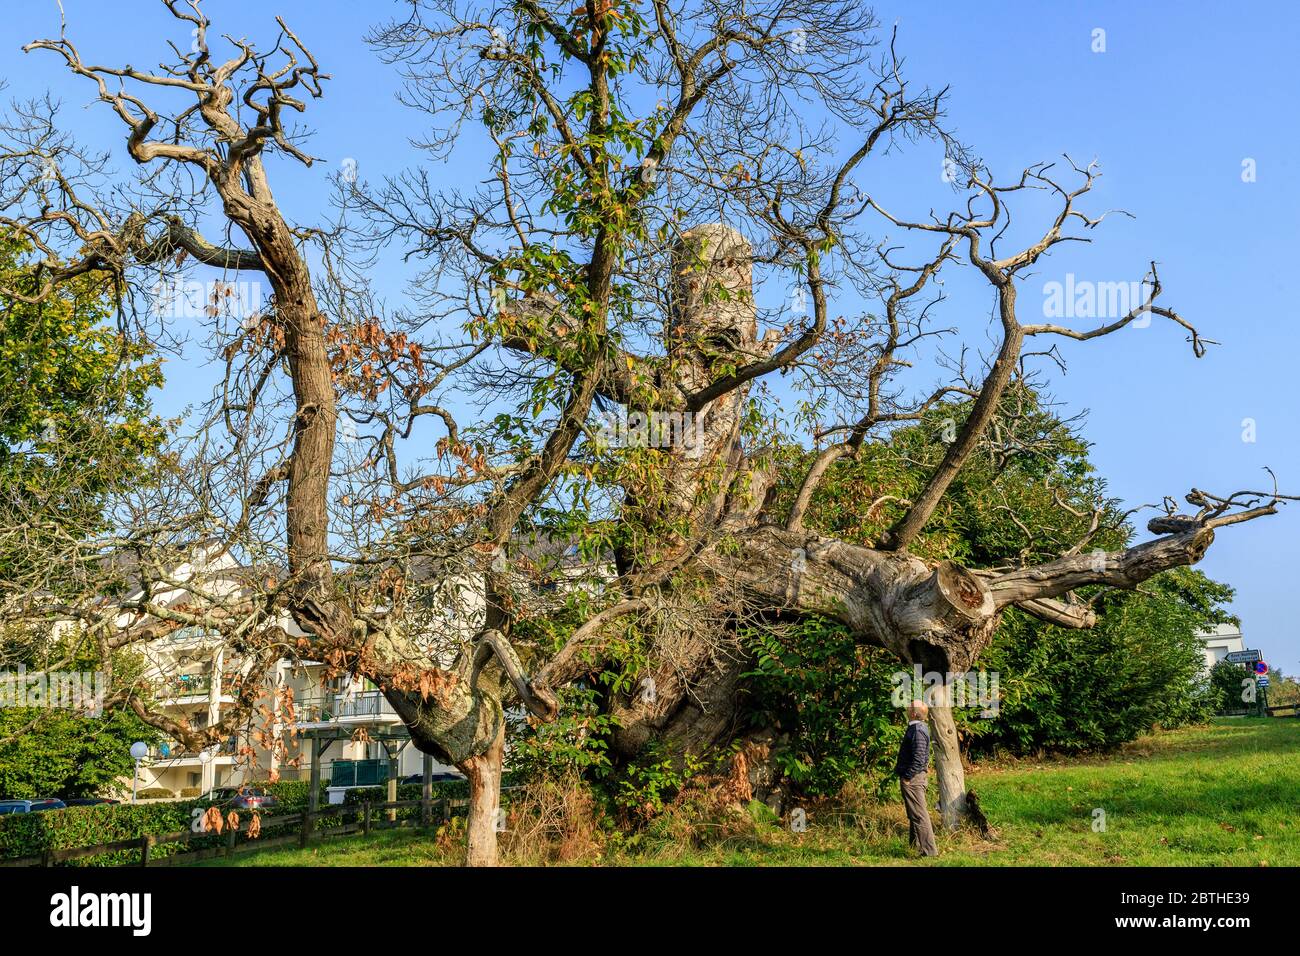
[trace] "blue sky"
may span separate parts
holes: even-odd
[[[1062,343],[1069,374],[1052,376],[1052,392],[1071,411],[1089,411],[1085,432],[1113,492],[1131,505],[1182,495],[1194,485],[1216,493],[1268,485],[1263,466],[1272,466],[1285,490],[1300,493],[1300,426],[1294,389],[1300,340],[1290,282],[1300,224],[1300,130],[1294,120],[1299,83],[1292,68],[1300,27],[1300,7],[1279,1],[1235,5],[1230,16],[1217,3],[1011,2],[968,4],[913,0],[875,4],[884,25],[898,21],[908,77],[934,85],[950,84],[949,121],[1003,179],[1016,176],[1023,166],[1067,153],[1080,162],[1099,159],[1104,173],[1087,207],[1094,212],[1121,206],[1137,219],[1109,218],[1089,246],[1075,246],[1041,266],[1020,293],[1024,320],[1035,321],[1043,284],[1072,274],[1084,281],[1139,280],[1151,258],[1159,261],[1165,299],[1219,345],[1196,361],[1182,333],[1160,320],[1088,344]],[[328,176],[350,157],[368,180],[417,160],[407,143],[424,122],[394,102],[395,76],[361,42],[366,31],[402,5],[292,0],[223,0],[205,5],[220,30],[263,40],[273,37],[277,12],[301,35],[333,78],[307,116],[316,133],[308,150],[326,162],[276,177],[275,187],[286,212],[304,222],[318,222],[329,193]],[[1287,604],[1300,558],[1300,502],[1280,515],[1224,530],[1201,568],[1234,586],[1248,644],[1287,672],[1300,671],[1300,634]],[[105,107],[82,108],[92,97],[50,53],[22,55],[22,43],[58,34],[55,0],[27,0],[6,9],[0,71],[12,98],[52,92],[65,103],[64,120],[80,137],[120,150],[121,128]],[[148,0],[64,0],[71,35],[89,62],[155,64],[163,57],[162,36],[181,39],[159,4]],[[921,152],[884,165],[868,187],[904,215],[920,216],[950,200],[939,178],[938,158]],[[205,396],[204,374],[171,362],[163,407],[176,408]],[[966,332],[987,323],[988,296],[960,281],[951,306]],[[472,182],[481,172],[462,164],[444,169],[449,181]],[[394,270],[379,277],[392,296],[400,294],[402,274]],[[1095,29],[1105,30],[1105,53],[1093,52]],[[1254,160],[1255,182],[1242,181],[1245,160]],[[1245,419],[1254,421],[1254,441],[1242,440]]]

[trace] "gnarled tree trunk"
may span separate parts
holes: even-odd
[[[466,866],[495,866],[497,862],[497,839],[500,808],[500,793],[504,755],[504,724],[492,743],[484,752],[465,759],[459,766],[468,778],[470,791],[467,830]]]
[[[956,830],[967,817],[967,795],[960,747],[951,705],[951,685],[935,688],[935,702],[930,705],[930,716],[936,773],[940,798],[940,808],[943,825],[950,830]]]

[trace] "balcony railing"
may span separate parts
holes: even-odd
[[[330,787],[349,786],[375,786],[388,782],[389,762],[385,759],[346,760],[337,759],[331,762],[330,777]]]
[[[181,743],[165,743],[150,748],[149,757],[156,761],[167,761],[199,758],[200,751],[187,750]],[[227,740],[206,749],[214,756],[233,756],[238,748],[235,740]]]
[[[335,717],[355,717],[388,715],[397,716],[390,704],[380,691],[370,691],[349,695],[337,695],[335,705]]]
[[[397,714],[380,691],[367,691],[353,694],[332,694],[325,697],[306,698],[300,702],[297,708],[297,716],[300,721],[308,722],[327,721],[349,718],[380,717],[397,718]]]
[[[172,676],[165,682],[166,694],[170,698],[193,696],[205,696],[211,693],[212,685],[212,674],[181,674]]]

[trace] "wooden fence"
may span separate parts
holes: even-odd
[[[168,865],[233,854],[247,849],[296,843],[304,847],[316,837],[358,833],[369,834],[372,830],[408,827],[426,827],[450,820],[453,810],[468,807],[468,798],[439,798],[404,800],[375,803],[367,800],[356,804],[338,804],[274,816],[260,815],[260,826],[263,831],[294,825],[297,832],[262,838],[248,838],[245,830],[225,829],[221,835],[225,845],[153,858],[153,848],[164,845],[185,844],[214,836],[210,831],[184,831],[130,838],[96,845],[62,849],[49,849],[39,854],[0,861],[0,867],[50,866],[104,853],[134,850],[140,851],[139,866]],[[321,820],[350,814],[354,819],[326,829],[320,829],[315,825]],[[397,810],[418,806],[422,811],[417,819],[397,820]]]

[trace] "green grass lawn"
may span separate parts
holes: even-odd
[[[990,843],[971,833],[939,834],[940,858],[917,862],[906,849],[906,820],[900,802],[879,803],[863,799],[807,808],[808,831],[796,834],[774,823],[754,823],[724,837],[710,837],[709,826],[692,825],[685,835],[644,835],[636,846],[607,847],[571,861],[582,864],[631,865],[1171,865],[1300,866],[1300,719],[1223,719],[1210,726],[1148,736],[1112,755],[1092,758],[1025,760],[975,767],[967,778],[999,836]],[[422,866],[456,863],[455,843],[410,831],[391,831],[326,841],[309,849],[271,848],[208,865],[273,866]],[[1104,829],[1093,827],[1097,810],[1104,811]],[[931,803],[937,799],[931,773]]]

